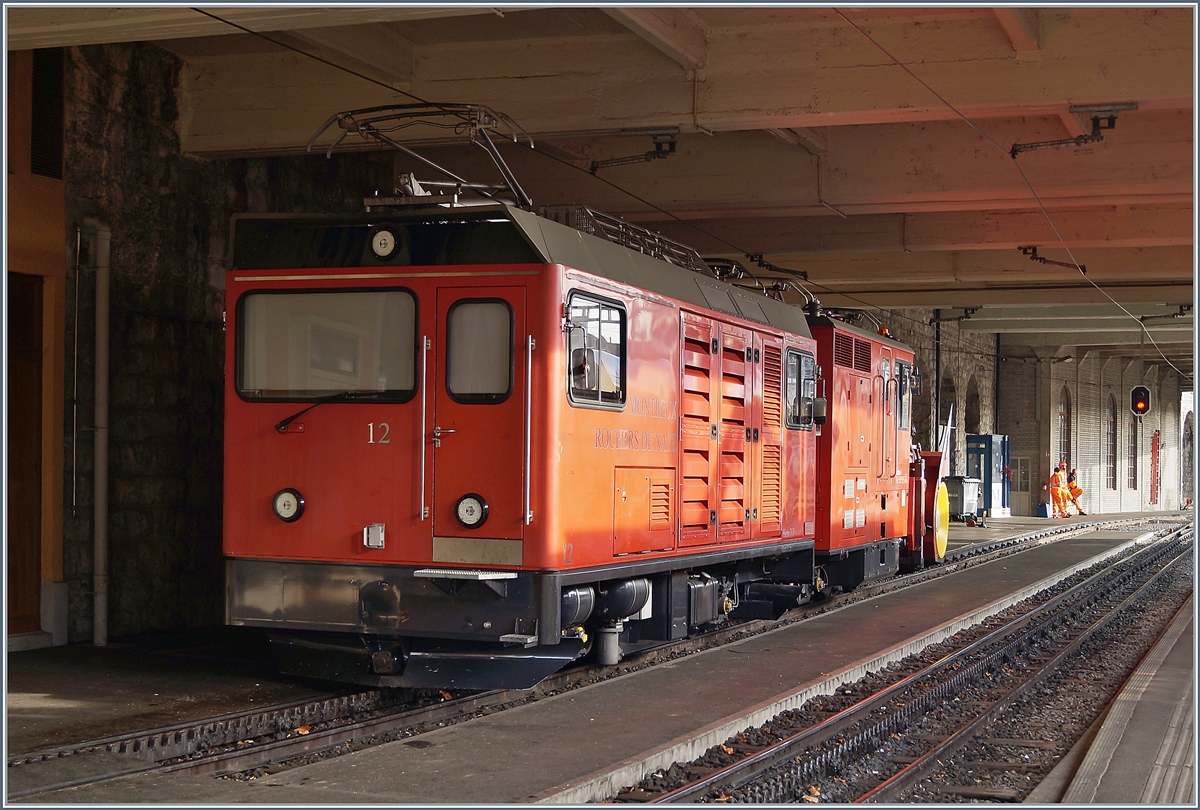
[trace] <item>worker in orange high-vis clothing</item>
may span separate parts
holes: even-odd
[[[1048,484],[1053,505],[1054,517],[1059,518],[1067,517],[1066,508],[1066,481],[1067,475],[1064,462],[1060,462],[1058,466],[1054,468],[1050,476]]]
[[[1073,503],[1080,516],[1086,516],[1087,514],[1082,508],[1079,502],[1080,497],[1084,491],[1078,484],[1078,475],[1076,469],[1072,469],[1067,477],[1067,488],[1069,501]]]

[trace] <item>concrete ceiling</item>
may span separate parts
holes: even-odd
[[[937,307],[968,329],[1000,333],[1012,349],[1141,357],[1141,323],[1152,329],[1145,347],[1146,364],[1163,363],[1158,350],[1191,375],[1194,254],[1194,9],[1187,7],[952,8],[685,7],[445,8],[390,5],[372,8],[7,7],[10,49],[152,40],[183,59],[180,137],[185,152],[211,157],[297,153],[332,112],[419,100],[483,103],[510,116],[532,136],[536,149],[507,144],[502,151],[536,205],[580,203],[618,215],[696,247],[704,255],[746,260],[745,253],[807,276],[807,286],[826,306]],[[486,155],[447,132],[415,127],[396,136],[471,179],[494,180]],[[589,172],[593,161],[638,155],[654,149],[646,130],[679,130],[675,155]],[[1009,154],[1012,145],[1065,140],[1091,133],[1096,109],[1117,114],[1101,141]]]

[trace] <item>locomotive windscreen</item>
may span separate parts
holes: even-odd
[[[283,400],[290,399],[306,400],[334,394],[369,395],[387,401],[405,401],[415,394],[416,320],[415,300],[409,291],[392,289],[384,291],[266,291],[250,293],[240,298],[238,314],[237,364],[238,393],[245,399]]]
[[[517,264],[542,263],[542,259],[510,219],[493,216],[487,218],[421,219],[345,223],[277,218],[238,217],[234,228],[233,269],[272,269],[383,266],[408,266],[474,264]],[[384,225],[395,236],[396,250],[384,257],[377,256],[371,247],[371,237]]]

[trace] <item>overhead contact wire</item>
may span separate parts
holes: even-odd
[[[1166,362],[1185,379],[1190,379],[1165,356],[1143,323],[1084,274],[1027,177],[1007,151],[919,77],[837,9],[833,9],[838,15],[896,64],[905,71],[973,129],[1011,159],[1049,224],[1084,279],[1127,315],[1136,321]],[[418,102],[443,109],[441,105],[294,46],[201,9],[192,7],[193,11],[288,50]],[[532,151],[600,182],[678,223],[722,244],[748,257],[752,252],[696,225],[606,178],[600,177],[574,163],[530,145]],[[805,278],[805,284],[857,303],[868,309],[876,310],[925,326],[923,321],[903,314],[895,309],[871,303],[850,293],[834,289]],[[780,267],[781,271],[800,278],[801,273]]]
[[[895,64],[926,89],[948,109],[1008,158],[1018,173],[1031,194],[1039,209],[1073,264],[1084,280],[1134,321],[1159,353],[1160,357],[1183,378],[1190,381],[1190,376],[1185,374],[1169,360],[1153,338],[1146,324],[1137,317],[1088,277],[1076,259],[1032,184],[1014,156],[960,111],[949,101],[860,27],[847,17],[840,9],[834,8],[834,12]]]
[[[593,174],[586,169],[551,153],[530,147],[536,153],[600,182],[676,222],[724,245],[745,256],[750,256],[752,252],[694,224],[610,180]],[[201,9],[192,7],[193,11],[305,57],[421,103],[433,106],[442,106],[414,94],[392,86],[347,67],[323,58],[312,53]],[[857,303],[866,308],[877,310],[923,326],[924,322],[893,309],[873,304],[850,293],[837,290],[805,278],[805,284]],[[780,267],[779,270],[798,278],[803,278],[801,272]]]

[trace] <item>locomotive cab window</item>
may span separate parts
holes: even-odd
[[[913,385],[913,374],[911,365],[898,361],[896,365],[896,383],[898,400],[897,425],[898,429],[905,430],[910,429],[911,421]]]
[[[568,301],[568,388],[570,401],[575,404],[608,407],[622,407],[626,398],[625,379],[626,356],[625,347],[625,311],[617,305],[584,294],[572,294]]]
[[[409,290],[265,291],[246,294],[238,302],[237,391],[247,400],[307,400],[341,394],[387,401],[406,401],[415,395],[416,302]]]
[[[785,393],[786,423],[789,428],[811,430],[813,426],[813,404],[816,393],[816,367],[813,355],[790,348],[787,352],[785,380]]]
[[[507,399],[512,390],[514,317],[511,307],[504,300],[463,300],[454,304],[447,317],[447,391],[455,401],[468,404],[496,404]]]

